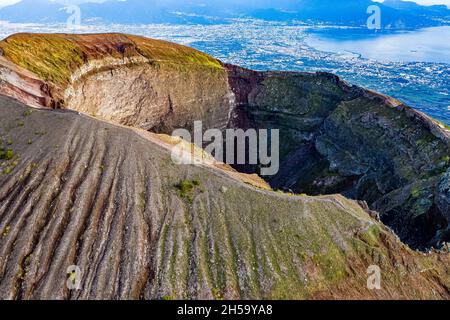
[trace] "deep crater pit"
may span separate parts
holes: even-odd
[[[169,67],[142,64],[133,67],[125,66],[85,76],[71,86],[71,97],[67,101],[68,108],[99,116],[122,124],[139,127],[152,132],[170,134],[176,129],[183,128],[192,130],[194,121],[202,121],[203,129],[280,129],[280,171],[273,177],[263,177],[274,189],[309,195],[342,194],[349,198],[366,202],[371,210],[378,212],[382,221],[393,229],[403,241],[415,249],[425,250],[431,247],[439,247],[450,240],[449,179],[450,174],[449,139],[432,120],[393,99],[346,83],[336,76],[326,73],[257,72],[226,64],[223,70],[195,69],[180,76],[180,71]],[[259,165],[235,165],[238,172],[259,173]]]

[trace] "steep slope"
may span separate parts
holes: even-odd
[[[338,196],[307,197],[286,195],[257,189],[235,179],[221,171],[207,166],[178,166],[170,162],[170,150],[162,146],[156,135],[117,126],[69,111],[55,111],[30,109],[8,98],[0,97],[0,130],[3,143],[12,153],[10,160],[1,160],[3,173],[0,177],[0,297],[25,299],[60,298],[68,299],[105,298],[137,299],[184,298],[196,299],[245,298],[395,298],[450,298],[449,255],[443,253],[423,254],[412,251],[400,243],[392,233],[374,219],[357,203]],[[366,288],[367,268],[371,265],[380,265],[382,272],[382,290],[371,291]],[[66,287],[66,270],[72,264],[81,268],[81,291],[69,291]],[[198,181],[196,188],[181,192],[177,186],[182,181]]]

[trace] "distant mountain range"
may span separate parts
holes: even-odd
[[[384,28],[414,28],[450,24],[450,10],[444,5],[428,6],[422,6],[415,3],[398,0],[387,0],[383,3],[375,3],[370,0],[265,0],[250,0],[246,1],[238,0],[216,0],[212,1],[200,0],[130,0],[124,1],[112,0],[102,3],[86,3],[80,5],[83,23],[91,23],[95,22],[133,24],[160,23],[191,24],[203,24],[224,23],[236,18],[254,18],[272,21],[301,21],[314,23],[335,24],[355,26],[365,25],[368,17],[367,8],[374,3],[380,7],[382,16],[382,24]],[[23,23],[28,22],[38,23],[59,22],[64,22],[68,19],[67,6],[50,0],[24,0],[18,3],[0,9],[0,20]]]

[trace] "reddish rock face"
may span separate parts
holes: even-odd
[[[204,69],[192,70],[187,73],[181,73],[170,66],[163,66],[155,67],[146,63],[131,67],[125,66],[118,67],[112,70],[101,71],[84,76],[80,81],[76,81],[70,88],[70,94],[66,99],[66,108],[92,114],[122,124],[137,127],[162,133],[170,133],[177,128],[191,127],[196,120],[202,120],[205,126],[213,128],[224,128],[228,125],[232,104],[232,92],[229,90],[225,71]]]
[[[122,66],[132,67],[146,65],[150,68],[169,67],[189,74],[193,71],[201,69],[206,73],[214,71],[218,73],[224,72],[221,63],[212,57],[190,48],[163,41],[122,34],[97,34],[81,35],[59,34],[16,34],[0,42],[0,47],[4,53],[4,57],[0,61],[2,77],[9,76],[15,78],[8,82],[19,89],[29,90],[22,95],[16,95],[23,100],[30,99],[25,95],[34,96],[42,96],[46,98],[45,104],[41,103],[42,107],[67,107],[68,90],[81,78],[89,75],[118,69]],[[29,86],[22,85],[21,81],[27,81],[29,77],[42,81],[46,86],[45,90],[30,90]],[[58,51],[58,56],[52,55],[53,51]],[[209,82],[207,76],[204,81]],[[3,86],[0,82],[0,91]]]

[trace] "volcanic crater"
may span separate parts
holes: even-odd
[[[446,126],[392,98],[350,84],[329,73],[259,72],[224,63],[193,49],[163,41],[122,34],[16,34],[0,42],[0,247],[0,297],[22,299],[45,298],[82,299],[92,298],[153,299],[169,298],[244,299],[289,298],[295,299],[346,298],[450,298],[450,280],[448,244],[450,237],[450,130]],[[168,136],[176,128],[190,129],[200,119],[205,129],[280,129],[280,173],[263,181],[257,165],[232,167],[214,162],[180,167],[171,162],[170,151],[175,141]],[[366,288],[366,268],[371,265],[382,266],[384,290],[371,291]],[[65,285],[67,268],[72,265],[80,266],[82,290],[70,291]]]

